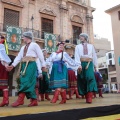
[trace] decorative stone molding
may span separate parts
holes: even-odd
[[[92,22],[93,16],[88,14],[86,16],[87,21],[91,20]]]
[[[44,8],[40,10],[39,11],[39,12],[45,14],[56,17],[57,16],[55,12],[50,8]]]
[[[78,15],[74,15],[71,17],[71,21],[74,22],[82,24],[84,24],[82,18]]]
[[[68,9],[67,4],[68,0],[62,0],[60,5],[59,8],[64,10],[68,11]]]
[[[13,5],[18,7],[22,7],[23,8],[24,7],[21,2],[21,0],[2,0],[2,2],[8,4]]]

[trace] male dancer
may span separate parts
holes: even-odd
[[[29,107],[32,106],[36,106],[38,105],[35,91],[36,80],[37,66],[37,59],[38,57],[40,61],[42,66],[42,70],[45,71],[45,65],[46,67],[44,59],[43,54],[38,44],[34,42],[32,42],[33,37],[32,32],[28,31],[29,32],[24,32],[23,35],[23,40],[26,45],[22,47],[18,55],[15,59],[11,66],[7,67],[8,71],[12,70],[13,68],[17,66],[18,63],[20,63],[19,75],[20,85],[19,84],[18,98],[12,105],[12,107],[16,107],[20,105],[23,105],[24,103],[24,98],[26,95],[27,99],[31,99],[31,103],[27,106]]]
[[[77,78],[78,80],[78,88],[79,94],[83,96],[84,95],[85,95],[86,101],[86,103],[92,103],[92,100],[93,92],[97,92],[97,87],[95,78],[94,73],[94,69],[96,69],[97,63],[97,58],[94,47],[93,45],[88,43],[88,35],[85,33],[81,33],[80,36],[81,44],[77,45],[75,49],[75,60],[79,66],[82,66],[82,70],[79,69],[78,74]]]

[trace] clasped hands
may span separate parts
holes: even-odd
[[[15,67],[12,65],[8,66],[10,65],[6,66],[5,66],[7,71],[9,72]]]
[[[78,71],[81,72],[82,70],[82,66],[79,66]]]

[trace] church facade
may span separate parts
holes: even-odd
[[[1,34],[7,37],[6,30],[6,26],[13,26],[21,28],[21,32],[27,31],[29,30],[33,31],[34,36],[34,40],[39,44],[42,49],[45,47],[45,38],[44,33],[48,33],[52,34],[56,36],[55,42],[68,40],[69,41],[65,46],[67,52],[73,55],[75,46],[79,43],[79,34],[83,32],[88,33],[89,37],[91,43],[93,43],[93,24],[92,20],[93,18],[92,13],[95,9],[91,7],[91,5],[90,0],[0,0],[0,34]],[[9,83],[10,95],[15,95],[15,94],[17,90],[15,89],[16,87],[15,75],[17,71],[17,67],[13,72],[10,73]],[[13,60],[15,57],[19,51],[9,50],[9,55]],[[23,45],[22,41],[21,43],[21,47]]]

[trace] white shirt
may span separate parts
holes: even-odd
[[[77,70],[79,66],[78,67],[78,63],[77,65],[76,62],[65,52],[63,52],[63,59],[62,59],[65,63],[69,64],[69,67],[75,70]],[[53,52],[47,60],[46,62],[48,63],[46,64],[50,66],[53,62],[61,60],[62,54],[62,52],[60,53]],[[66,64],[66,66],[67,66],[67,65]]]
[[[42,74],[42,70],[41,69],[42,67],[41,66],[40,60],[37,58],[36,62],[38,66],[37,66],[38,72],[39,74]],[[46,61],[45,60],[46,68],[50,69],[50,68],[48,68],[49,65],[48,64],[50,63],[46,63]],[[47,60],[47,59],[46,59]],[[48,66],[47,65],[48,65]]]
[[[75,60],[77,63],[77,65],[78,63],[80,67],[81,65],[80,57],[81,58],[91,58],[93,61],[94,66],[97,67],[97,57],[94,46],[92,44],[88,44],[87,42],[88,54],[86,55],[84,55],[83,50],[83,45],[81,44],[77,45],[75,49]]]
[[[43,54],[41,49],[37,43],[31,42],[29,46],[27,51],[26,56],[31,57],[39,58],[40,62],[41,62],[41,66],[44,67],[46,67]],[[12,64],[14,67],[17,66],[18,63],[21,62],[22,58],[23,58],[24,50],[25,46],[23,46],[18,54],[15,59],[13,63]],[[37,65],[38,67],[38,64]]]
[[[42,69],[41,64],[39,58],[37,58],[36,61],[37,66],[38,74],[42,74],[42,72],[41,67]]]
[[[5,46],[2,44],[0,44],[0,60],[2,64],[4,62],[8,64],[12,61],[11,60],[7,54],[6,53]]]

